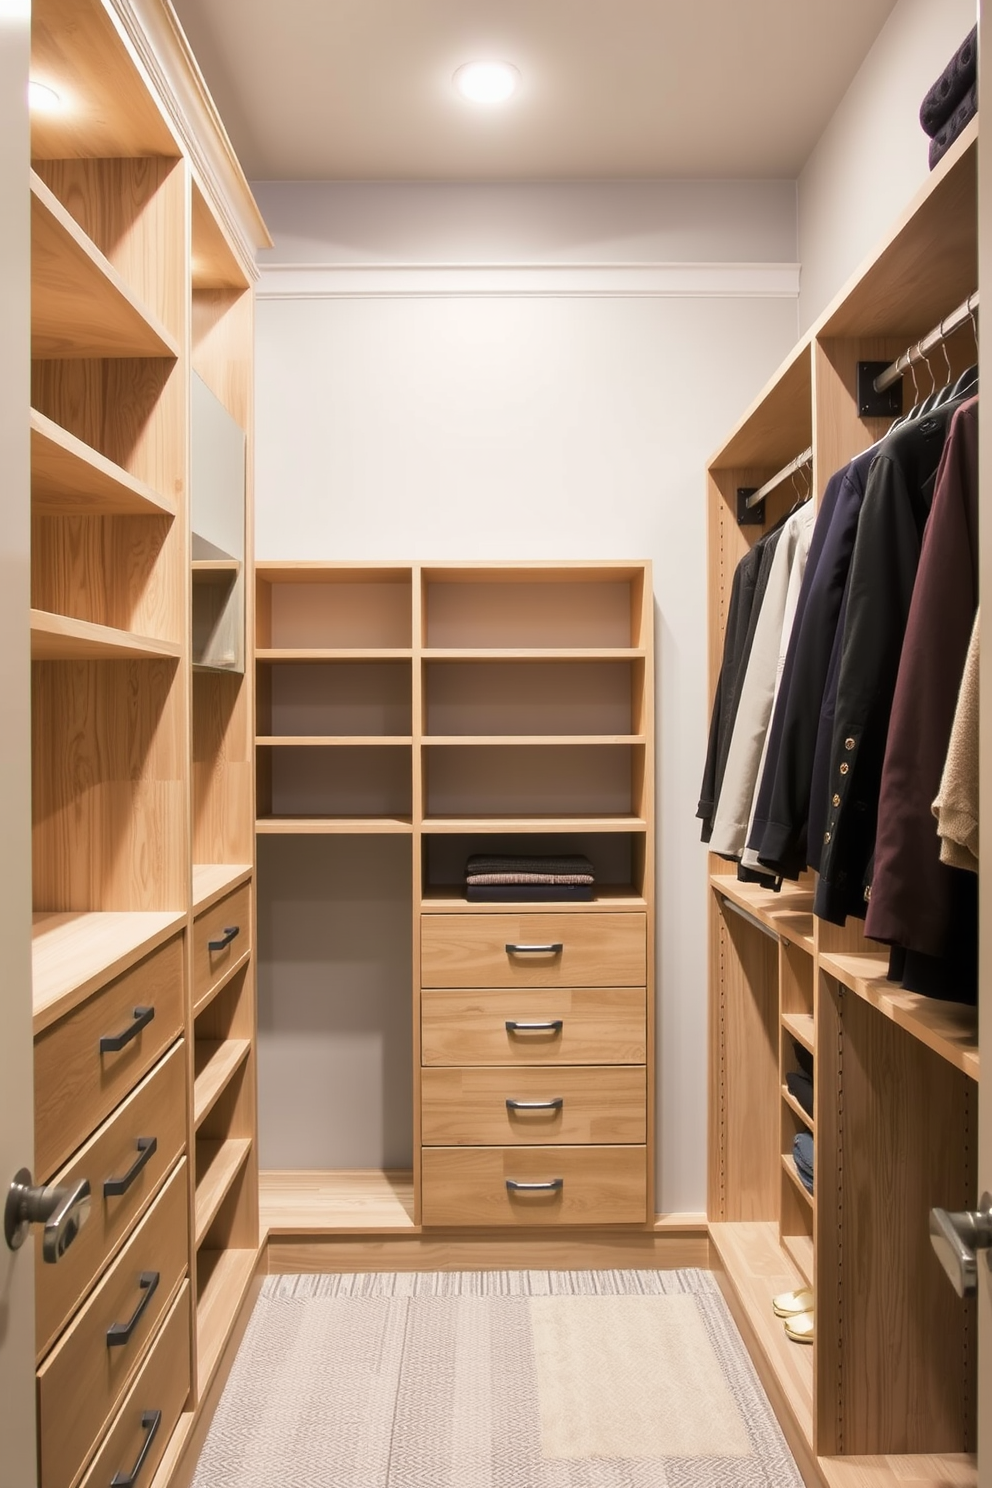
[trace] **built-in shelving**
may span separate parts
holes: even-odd
[[[32,609],[30,614],[31,634],[31,658],[36,661],[92,661],[133,659],[178,659],[181,653],[180,643],[152,637],[63,615]]]
[[[256,820],[256,831],[262,835],[408,835],[414,830],[411,817],[263,817]]]
[[[783,1028],[810,1052],[815,1054],[815,1023],[812,1015],[797,1013],[783,1013],[781,1019]]]
[[[194,863],[192,867],[192,908],[194,914],[198,914],[252,876],[252,864],[234,864]]]
[[[369,1234],[417,1230],[414,1220],[413,1174],[405,1171],[353,1170],[349,1171],[285,1171],[260,1173],[260,1227],[264,1235],[344,1233],[358,1231]]]
[[[195,1242],[197,1249],[201,1246],[225,1199],[243,1167],[252,1148],[252,1138],[229,1137],[222,1139],[197,1138],[196,1147],[196,1170]]]
[[[122,515],[176,516],[176,503],[136,478],[46,416],[31,409],[31,489],[32,511],[35,516]]]
[[[99,987],[119,975],[181,930],[185,923],[185,912],[67,912],[34,912],[32,934],[32,980],[35,1034],[39,1033],[84,1000]]]
[[[331,661],[366,662],[411,660],[413,654],[410,648],[370,647],[307,647],[257,649],[255,655],[257,662],[261,664],[326,662]]]
[[[256,1274],[258,1263],[258,1248],[253,1246],[249,1248],[230,1248],[222,1250],[200,1249],[197,1256],[197,1298],[196,1313],[198,1364],[198,1381],[201,1397],[209,1388],[248,1290]]]
[[[232,558],[222,559],[194,559],[191,563],[192,576],[194,584],[223,584],[232,583],[239,573],[242,566],[240,560]]]
[[[194,1045],[194,1124],[197,1129],[201,1126],[251,1051],[252,1043],[248,1038],[232,1038],[221,1040],[212,1040],[197,1038]]]
[[[815,1128],[814,1119],[804,1109],[791,1093],[785,1085],[781,1091],[784,1104],[788,1106],[799,1119],[815,1135]]]
[[[441,816],[428,816],[421,821],[424,834],[529,834],[555,835],[559,834],[646,833],[648,824],[645,818],[637,816],[602,815],[564,816],[559,817],[506,815],[481,817]]]
[[[420,654],[424,662],[504,662],[508,661],[541,662],[644,661],[647,651],[642,647],[494,647],[452,648],[424,647]]]
[[[645,735],[557,735],[553,734],[533,735],[445,735],[424,735],[422,742],[427,747],[498,747],[559,746],[563,747],[602,746],[643,746],[646,742]]]
[[[366,748],[411,746],[413,741],[411,736],[394,735],[315,735],[301,736],[279,735],[256,736],[256,748],[297,748],[326,747],[330,748],[355,747]]]
[[[584,914],[601,912],[644,911],[648,902],[629,885],[597,885],[594,889],[594,897],[589,901],[576,902],[562,901],[554,904],[554,914]],[[456,885],[428,887],[424,889],[420,907],[423,913],[442,913],[469,912],[473,914],[506,914],[508,905],[497,902],[469,902],[465,897],[464,888]]]
[[[811,1209],[813,1208],[813,1196],[803,1184],[796,1170],[794,1161],[791,1155],[782,1153],[782,1168],[800,1196]]]

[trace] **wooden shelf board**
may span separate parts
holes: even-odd
[[[257,662],[265,664],[286,663],[302,663],[336,661],[353,661],[358,662],[412,660],[412,648],[388,648],[350,647],[346,648],[256,648],[255,655]]]
[[[806,1234],[793,1236],[785,1235],[781,1236],[781,1245],[799,1270],[806,1283],[812,1287],[814,1283],[814,1243],[812,1237]]]
[[[32,514],[42,516],[65,515],[150,515],[175,517],[176,503],[145,484],[37,410],[30,409],[31,444],[31,492]]]
[[[194,1124],[198,1129],[249,1054],[252,1043],[247,1039],[208,1040],[194,1039]]]
[[[139,635],[135,633],[32,608],[30,612],[32,661],[58,661],[179,658],[181,651],[179,643]]]
[[[197,584],[229,585],[234,582],[242,566],[239,560],[232,558],[226,559],[195,559],[191,561],[192,583]]]
[[[319,736],[260,735],[255,738],[255,745],[260,748],[343,747],[411,747],[413,743],[412,736],[388,735],[357,736]]]
[[[782,1169],[798,1192],[812,1210],[814,1206],[814,1197],[804,1185],[799,1177],[791,1154],[781,1154]]]
[[[758,920],[772,934],[786,939],[812,955],[814,950],[812,905],[814,896],[811,890],[801,885],[789,885],[778,893],[759,885],[739,882],[733,875],[712,874],[709,883],[720,895]]]
[[[772,1300],[778,1293],[805,1285],[805,1280],[780,1244],[775,1222],[716,1223],[710,1225],[710,1237],[732,1293],[749,1327],[753,1343],[763,1357],[764,1369],[759,1366],[759,1373],[770,1372],[778,1382],[788,1408],[807,1444],[813,1441],[813,1349],[790,1343],[782,1322],[772,1313]]]
[[[346,562],[330,564],[322,561],[294,560],[256,562],[255,575],[260,582],[271,583],[396,583],[411,586],[413,567],[410,563],[399,562],[368,565],[361,562]]]
[[[550,910],[556,913],[590,913],[646,910],[647,901],[630,886],[603,885],[594,889],[594,898],[587,902],[507,902],[468,902],[459,886],[432,886],[423,892],[420,907],[421,913],[442,913],[499,914],[524,912],[545,913]]]
[[[329,1234],[359,1231],[370,1234],[415,1231],[413,1181],[411,1172],[376,1170],[345,1171],[266,1171],[259,1174],[259,1201],[260,1233],[263,1239],[270,1234]]]
[[[138,300],[109,261],[90,240],[44,182],[31,171],[32,236],[31,245],[32,278],[31,311],[32,356],[36,358],[179,357],[179,343]]]
[[[817,1458],[819,1470],[826,1488],[979,1488],[977,1458],[970,1454],[935,1454],[924,1455],[824,1457]]]
[[[610,735],[542,735],[422,736],[421,743],[426,747],[492,747],[555,746],[567,747],[584,746],[633,746],[646,744],[645,735],[614,734]]]
[[[781,1017],[781,1025],[790,1035],[796,1039],[811,1053],[815,1054],[815,1024],[812,1015],[801,1013],[783,1013]]]
[[[201,1400],[209,1387],[247,1291],[256,1273],[259,1252],[255,1248],[199,1252],[197,1266],[198,1293],[196,1310],[199,1393]]]
[[[256,820],[256,832],[260,835],[313,835],[317,834],[336,835],[409,835],[413,832],[412,819],[404,816],[385,817],[263,817]]]
[[[193,1018],[197,1018],[220,994],[251,960],[252,952],[250,947],[242,952],[238,958],[227,967],[225,971],[193,1004]]]
[[[884,955],[865,953],[836,953],[820,955],[820,968],[951,1064],[978,1082],[979,1077],[978,1017],[977,1008],[963,1004],[942,1001],[905,991],[887,979],[888,958]]]
[[[722,446],[708,462],[709,468],[766,469],[771,475],[812,443],[812,337],[808,333],[790,353],[765,387],[742,416]]]
[[[457,560],[424,564],[421,571],[424,583],[558,583],[612,583],[640,578],[644,572],[644,565],[621,560],[569,560],[550,563],[540,559],[523,561],[508,559],[479,565],[475,560]]]
[[[783,1101],[804,1124],[811,1134],[815,1134],[815,1126],[813,1118],[809,1116],[788,1089],[786,1085],[782,1085],[781,1092]]]
[[[474,661],[478,662],[533,661],[579,662],[590,661],[623,661],[644,660],[647,651],[642,647],[586,647],[582,648],[534,647],[439,648],[426,647],[419,653],[423,661],[454,662]]]
[[[193,289],[225,289],[246,290],[250,288],[250,283],[240,264],[223,228],[214,215],[202,192],[194,173],[192,185],[192,220],[191,269]]]
[[[546,833],[579,834],[626,832],[635,833],[647,832],[646,820],[637,816],[588,815],[561,817],[529,817],[507,816],[465,817],[433,816],[423,818],[422,829],[425,834],[539,834]]]
[[[35,1035],[83,1001],[99,987],[119,975],[177,932],[186,922],[186,912],[41,912],[33,914],[32,937],[32,981]]]
[[[195,1204],[195,1246],[199,1249],[248,1156],[252,1146],[251,1138],[230,1137],[224,1140],[196,1139],[196,1162],[198,1175],[203,1168],[202,1176],[197,1177]]]
[[[252,864],[193,864],[192,866],[192,909],[194,914],[201,912],[229,892],[252,877]]]

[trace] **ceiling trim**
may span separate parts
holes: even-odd
[[[451,296],[529,296],[674,298],[691,297],[749,297],[798,298],[801,266],[797,263],[661,263],[377,264],[261,263],[257,297],[261,300],[301,300]]]

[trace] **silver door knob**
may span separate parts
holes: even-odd
[[[42,1248],[43,1261],[53,1264],[59,1261],[89,1217],[91,1205],[90,1184],[84,1179],[72,1187],[34,1186],[29,1169],[21,1169],[16,1175],[8,1191],[4,1212],[4,1234],[9,1249],[16,1250],[23,1244],[31,1224],[39,1223],[44,1225]]]
[[[992,1249],[992,1195],[986,1193],[982,1196],[980,1211],[951,1212],[936,1207],[930,1211],[930,1237],[932,1246],[957,1293],[961,1298],[976,1294],[978,1285],[977,1251]],[[992,1267],[992,1253],[988,1261]]]

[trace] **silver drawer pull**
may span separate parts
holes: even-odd
[[[544,1100],[524,1101],[508,1098],[505,1103],[508,1111],[559,1111],[563,1108],[564,1100],[560,1097]]]
[[[519,944],[505,943],[505,952],[509,955],[537,954],[554,955],[562,954],[563,948],[563,943],[535,944]]]
[[[546,1193],[563,1191],[564,1179],[560,1177],[544,1182],[522,1182],[506,1178],[505,1183],[508,1192],[535,1193],[541,1192]]]
[[[511,1034],[527,1032],[545,1032],[557,1035],[561,1033],[563,1028],[563,1019],[558,1019],[543,1021],[528,1021],[506,1020],[505,1025],[506,1031]]]

